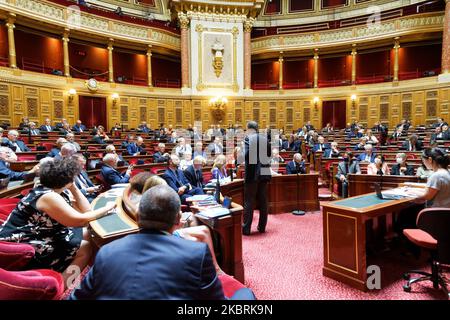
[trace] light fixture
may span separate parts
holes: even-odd
[[[314,107],[317,109],[318,107],[319,101],[320,103],[320,98],[318,97],[314,97],[313,100]]]
[[[214,119],[219,122],[223,120],[224,118],[225,112],[225,108],[228,102],[227,98],[226,98],[222,96],[218,96],[211,98],[209,101],[209,105],[211,109]]]
[[[77,93],[77,92],[74,88],[70,88],[72,89],[69,89],[68,94],[69,101],[70,103],[72,102],[74,98]]]
[[[116,105],[119,98],[119,97],[118,93],[113,93],[111,97],[113,102],[113,105]]]
[[[354,109],[356,106],[356,102],[357,98],[356,94],[352,94],[350,98],[352,103],[352,108]]]

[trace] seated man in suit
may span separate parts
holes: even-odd
[[[306,170],[304,161],[302,160],[302,156],[300,153],[297,153],[293,155],[293,160],[287,163],[286,168],[286,173],[289,174],[306,174]]]
[[[27,126],[28,128],[29,122],[29,121],[28,117],[23,117],[19,125],[19,130],[24,130]]]
[[[103,166],[101,169],[101,174],[106,182],[107,183],[112,186],[112,185],[122,183],[128,183],[130,178],[133,167],[132,165],[129,166],[125,174],[123,174],[116,170],[118,161],[119,161],[117,154],[110,153],[103,156]]]
[[[63,128],[64,124],[68,124],[67,119],[63,118],[60,120],[62,121],[56,124],[56,129],[59,130],[62,128]]]
[[[39,165],[35,165],[30,171],[24,172],[18,172],[12,171],[9,167],[9,163],[17,161],[17,156],[10,148],[2,146],[4,147],[0,147],[0,179],[4,179],[9,178],[10,181],[25,180],[31,180],[35,177],[39,170]]]
[[[190,184],[191,186],[196,187],[203,189],[204,187],[204,181],[203,177],[202,168],[205,163],[205,159],[201,156],[196,156],[193,160],[193,164],[187,168],[184,172],[186,178]]]
[[[72,127],[72,131],[76,132],[77,133],[81,133],[86,131],[87,129],[85,125],[83,124],[82,124],[81,120],[77,120],[75,125]]]
[[[442,135],[442,139],[445,140],[450,140],[450,133],[449,126],[446,124],[445,124],[441,127]]]
[[[180,137],[178,140],[178,143],[176,147],[175,148],[175,153],[178,157],[183,158],[185,153],[191,153],[192,155],[192,150],[191,145],[187,143],[184,137]]]
[[[415,171],[413,166],[406,164],[407,156],[405,153],[398,153],[396,156],[396,160],[397,164],[391,167],[391,175],[412,176],[416,175],[415,174]]]
[[[31,151],[25,144],[23,141],[18,140],[19,134],[17,130],[10,130],[9,129],[7,138],[3,138],[2,143],[3,146],[6,146],[16,153],[23,152],[27,152]]]
[[[144,121],[138,126],[137,131],[148,134],[149,133],[153,131],[150,129],[145,121]]]
[[[101,135],[97,129],[94,129],[92,132],[93,136],[92,139],[92,143],[99,144],[106,144],[106,142],[102,135]]]
[[[434,131],[431,136],[430,143],[433,144],[438,140],[444,140],[444,136],[442,132],[442,127],[436,127]]]
[[[182,170],[178,169],[180,161],[179,157],[175,154],[171,154],[169,161],[169,168],[163,173],[162,177],[173,190],[177,192],[180,197],[182,204],[186,204],[186,199],[194,195],[199,195],[204,193],[202,189],[191,185],[185,176]]]
[[[208,153],[211,154],[216,155],[216,156],[223,153],[223,148],[222,141],[221,137],[215,137],[213,143],[209,144],[207,148]]]
[[[59,129],[60,133],[65,136],[66,135],[73,132],[71,128],[70,127],[70,126],[67,122],[63,124],[62,128]]]
[[[305,126],[307,131],[309,131],[314,130],[314,126],[311,124],[311,121],[307,121],[307,123],[303,126]]]
[[[51,149],[51,150],[47,155],[47,157],[51,157],[53,158],[59,155],[61,150],[61,147],[68,141],[64,138],[59,138],[56,140],[55,147]]]
[[[338,148],[338,143],[335,141],[334,141],[329,145],[332,146],[328,149],[325,149],[324,153],[323,154],[323,158],[329,159],[334,158],[338,158],[340,155],[340,151]]]
[[[22,133],[24,133],[28,134],[28,133],[33,136],[36,136],[40,135],[40,130],[36,128],[36,123],[34,122],[29,122],[27,127],[24,127]]]
[[[279,154],[279,150],[278,148],[274,148],[273,147],[272,152],[271,164],[277,164],[284,163],[285,161],[283,157]]]
[[[341,185],[342,195],[343,199],[348,197],[348,174],[361,174],[360,166],[357,160],[353,158],[353,152],[346,152],[343,156],[343,161],[339,162],[338,167],[338,171],[335,177],[338,183]]]
[[[413,134],[408,139],[404,141],[401,148],[400,149],[408,151],[420,151],[423,149],[423,145],[421,141],[419,139],[417,135]]]
[[[223,289],[215,269],[211,252],[206,243],[183,239],[182,234],[172,235],[177,229],[181,219],[180,210],[180,201],[176,193],[166,185],[157,185],[146,191],[140,200],[137,219],[140,230],[139,234],[132,234],[112,242],[101,248],[97,255],[93,266],[78,288],[72,292],[70,299],[75,300],[111,299],[168,300],[225,300]],[[252,292],[246,288],[241,288],[230,298],[254,299]]]
[[[76,149],[78,153],[81,149],[81,146],[75,141],[75,137],[73,133],[70,133],[66,135],[66,138],[67,142],[71,144],[76,148]]]
[[[402,128],[397,128],[395,133],[392,134],[390,138],[390,141],[398,141],[400,138],[401,137],[405,135]]]
[[[112,144],[110,144],[106,146],[105,151],[105,155],[110,153],[112,154],[117,154],[117,156],[118,156],[119,162],[123,162],[123,166],[127,166],[129,165],[127,161],[122,157],[123,156],[116,153],[116,149],[115,146]]]
[[[46,118],[44,124],[39,127],[41,128],[39,128],[41,132],[50,132],[54,131],[55,128],[51,125],[51,120],[48,118]]]
[[[168,163],[170,155],[166,152],[165,151],[165,144],[163,143],[159,143],[158,146],[158,151],[153,154],[154,163]]]
[[[129,135],[128,138],[128,143],[126,147],[127,153],[127,154],[131,156],[135,156],[139,154],[140,152],[140,147],[139,149],[136,143],[133,135]]]
[[[318,139],[318,143],[315,144],[313,148],[313,152],[324,151],[330,148],[328,144],[325,143],[325,140],[323,136],[319,136]]]
[[[160,128],[158,132],[156,132],[155,136],[158,141],[165,141],[167,140],[167,136],[165,132],[165,130],[163,127],[161,130]]]
[[[75,177],[75,184],[87,199],[91,203],[99,194],[101,187],[102,186],[95,186],[88,176],[87,172],[84,170],[86,163],[86,159],[80,154],[76,154],[72,156],[75,157],[79,161],[80,165],[83,169],[78,176]]]
[[[374,163],[375,158],[376,154],[373,151],[373,146],[370,144],[366,144],[364,147],[365,151],[366,152],[359,155],[357,160],[361,162],[367,162]]]
[[[432,127],[436,128],[437,127],[441,127],[445,125],[448,125],[448,123],[444,121],[444,119],[439,117],[438,119],[437,117],[437,122],[432,125]]]

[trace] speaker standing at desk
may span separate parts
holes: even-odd
[[[253,216],[254,205],[256,199],[259,206],[260,214],[258,226],[258,231],[262,233],[265,232],[267,222],[268,208],[268,204],[267,185],[271,178],[271,170],[270,166],[271,154],[271,148],[268,140],[266,136],[262,134],[258,134],[258,123],[251,121],[247,124],[248,134],[245,140],[245,165],[244,202],[244,214],[243,235],[250,235]]]

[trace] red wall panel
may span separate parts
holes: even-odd
[[[152,56],[152,75],[154,82],[162,82],[167,81],[174,82],[176,81],[180,86],[181,80],[181,61],[175,61]]]
[[[351,62],[348,66],[348,59],[346,55],[341,57],[325,58],[319,58],[318,64],[319,72],[319,81],[344,80],[349,80],[349,73],[351,76]]]
[[[1,58],[5,58],[7,59],[9,54],[8,53],[8,44],[7,29],[5,25],[0,25],[0,56]]]
[[[284,84],[294,83],[298,83],[303,84],[308,83],[312,84],[313,80],[313,71],[310,66],[310,60],[297,60],[293,61],[284,61]]]
[[[102,73],[108,71],[108,52],[106,48],[103,48],[85,45],[69,42],[69,57],[71,66],[75,68],[85,72],[90,70],[98,73]],[[72,75],[78,77],[81,75],[71,70]],[[108,75],[106,74],[103,76],[107,79]]]
[[[391,73],[391,50],[386,50],[384,51],[375,52],[369,53],[359,53],[357,56],[357,77],[368,77],[380,75],[386,76]]]
[[[268,62],[256,63],[252,64],[252,84],[264,84],[268,85],[273,84],[278,84],[279,78],[279,65],[278,61],[266,61]]]
[[[132,83],[135,84],[145,84],[147,80],[147,60],[145,54],[135,54],[122,52],[118,51],[113,51],[114,75],[116,80],[119,76],[123,76],[128,79],[127,83],[133,82],[133,80],[139,80],[144,83]]]
[[[420,77],[424,73],[422,72],[437,69],[441,70],[440,69],[441,65],[441,60],[442,44],[433,44],[431,45],[426,45],[406,47],[401,47],[399,50],[399,72],[418,72]]]

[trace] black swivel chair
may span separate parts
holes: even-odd
[[[422,248],[431,252],[431,274],[420,270],[413,270],[404,274],[404,279],[409,281],[403,287],[404,291],[411,292],[411,284],[423,281],[432,281],[434,289],[439,289],[440,285],[450,300],[450,295],[443,276],[442,275],[442,264],[450,265],[450,208],[429,208],[421,211],[417,218],[417,225],[418,229],[404,229],[404,234],[410,241]],[[422,275],[422,277],[410,279],[411,274],[415,274]]]

